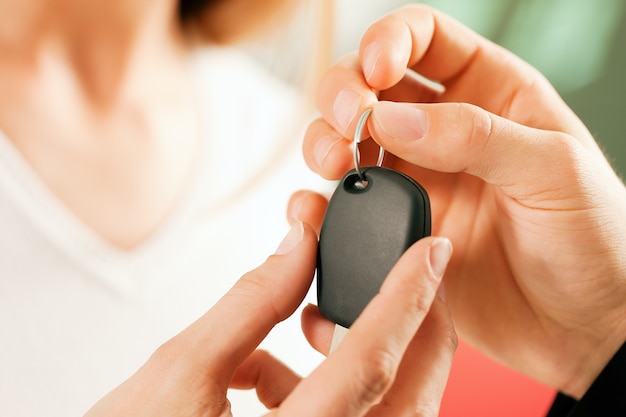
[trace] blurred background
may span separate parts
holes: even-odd
[[[586,124],[620,174],[626,173],[626,83],[623,78],[626,73],[626,2],[619,0],[426,0],[421,3],[431,5],[447,13],[479,33],[512,51],[539,69],[552,83],[570,106]],[[441,416],[523,417],[544,416],[554,396],[554,391],[513,372],[486,358],[461,341],[441,410]],[[332,36],[333,60],[357,48],[362,34],[371,23],[390,11],[410,2],[395,0],[334,0]],[[311,33],[311,25],[305,23],[310,9],[310,2],[308,7],[305,1],[299,17],[288,30],[293,36],[278,35],[271,43],[271,48],[252,45],[249,50],[287,81],[298,83],[308,64],[302,44]]]

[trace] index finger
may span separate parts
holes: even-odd
[[[533,67],[512,53],[476,33],[459,22],[436,10],[423,5],[408,5],[393,12],[371,25],[362,37],[359,54],[363,73],[368,85],[378,90],[384,90],[399,83],[405,75],[406,69],[410,68],[427,77],[441,82],[447,90],[437,100],[444,102],[467,102],[478,106],[488,111],[532,127],[553,130],[563,130],[563,125],[556,122],[560,117],[571,121],[572,116],[547,80]],[[556,118],[536,117],[536,112],[556,114]]]
[[[182,364],[197,373],[202,369],[202,374],[222,383],[226,388],[235,370],[256,348],[274,326],[291,315],[303,300],[312,280],[316,259],[317,235],[310,226],[301,223],[294,226],[279,248],[284,250],[286,243],[289,251],[285,253],[281,250],[269,257],[264,264],[246,274],[204,315],[171,341],[174,351],[186,353]]]
[[[370,86],[382,90],[389,88],[401,80],[406,68],[412,68],[427,77],[443,82],[450,80],[466,69],[468,63],[479,49],[480,39],[476,34],[461,24],[432,8],[421,5],[407,5],[385,16],[370,26],[362,37],[359,50],[364,76]]]
[[[351,328],[338,350],[330,355],[310,376],[301,382],[280,406],[280,415],[340,417],[364,415],[371,406],[378,402],[394,382],[396,373],[406,350],[425,318],[435,297],[443,271],[452,251],[451,243],[446,239],[430,237],[420,240],[405,253],[391,271],[382,286],[378,295],[374,297]]]

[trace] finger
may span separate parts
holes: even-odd
[[[380,90],[378,93],[379,100],[395,101],[400,102],[437,102],[445,91],[445,87],[440,84],[428,79],[413,71],[407,69],[401,80],[384,90]]]
[[[303,190],[297,192],[292,195],[288,203],[287,214],[288,220],[291,225],[301,222],[311,225],[318,235],[320,231],[324,215],[327,207],[328,201],[324,196],[318,193],[310,191]]]
[[[458,340],[446,302],[442,298],[437,297],[417,334],[408,346],[401,363],[394,384],[384,397],[383,401],[371,411],[368,417],[396,415],[406,415],[435,416],[439,415],[439,409],[449,375],[455,351],[458,345]]]
[[[362,415],[381,399],[393,382],[402,357],[429,310],[451,253],[450,241],[442,238],[426,238],[419,241],[405,253],[394,267],[383,284],[380,291],[372,300],[351,328],[341,346],[307,378],[299,384],[281,406],[280,412],[284,415],[313,416],[333,416]]]
[[[278,407],[282,402],[299,382],[301,378],[289,368],[265,351],[261,350],[255,350],[237,370],[230,384],[230,388],[239,389],[255,389],[259,400],[269,409]]]
[[[545,129],[565,131],[576,136],[590,136],[584,126],[562,100],[547,80],[534,68],[512,53],[477,34],[453,19],[440,12],[423,5],[409,5],[384,17],[370,27],[363,36],[360,47],[360,60],[368,85],[378,90],[385,90],[397,84],[405,75],[406,69],[410,68],[425,76],[439,81],[445,85],[445,92],[437,100],[447,102],[468,102],[479,106],[489,111],[528,126]],[[426,100],[400,98],[394,97],[389,100],[418,102]],[[327,118],[327,113],[321,112]]]
[[[345,139],[329,124],[323,119],[320,118],[315,120],[308,126],[303,143],[303,153],[306,164],[312,171],[317,173],[327,179],[335,179],[339,178],[351,168],[351,154],[352,156],[351,142]]]
[[[579,143],[567,134],[526,127],[488,112],[476,106],[460,103],[416,104],[381,102],[375,105],[370,121],[370,129],[376,141],[391,153],[404,160],[421,167],[441,172],[452,173],[464,172],[480,178],[489,184],[498,185],[509,197],[514,197],[520,202],[528,202],[536,208],[551,208],[535,206],[538,199],[545,203],[562,198],[567,189],[567,181],[574,181],[580,175],[583,150]]]
[[[368,85],[363,77],[361,68],[356,55],[349,55],[343,58],[326,73],[320,82],[316,100],[316,104],[322,115],[342,137],[352,137],[358,119],[363,110],[370,107],[377,101],[376,92]]]
[[[405,71],[404,75],[391,87],[383,91],[375,90],[364,82],[362,70],[356,55],[348,55],[332,67],[324,76],[321,81],[317,96],[317,105],[325,119],[336,131],[336,135],[328,142],[327,147],[319,148],[318,152],[323,153],[339,138],[353,138],[358,118],[364,110],[368,108],[380,98],[396,101],[429,102],[435,100],[441,93],[425,84],[410,71]]]
[[[450,313],[443,301],[435,299],[429,314],[415,337],[409,345],[399,366],[395,381],[380,403],[367,413],[368,417],[398,415],[437,416],[452,363],[453,356],[458,342],[451,320]],[[311,346],[324,355],[328,354],[335,325],[322,316],[316,306],[309,306],[303,310],[302,321],[304,333]]]
[[[459,76],[470,64],[474,64],[473,59],[482,59],[475,56],[479,48],[488,46],[488,42],[458,22],[427,6],[419,5],[409,5],[385,16],[370,26],[361,39],[359,54],[364,75],[369,85],[377,89],[384,90],[396,84],[404,75],[406,68],[413,68],[423,75],[443,82]]]
[[[425,75],[437,80],[446,81],[461,72],[468,66],[479,47],[479,37],[459,24],[425,6],[408,6],[388,15],[372,25],[362,37],[359,56],[348,55],[331,68],[321,81],[317,97],[317,105],[323,118],[343,137],[352,137],[359,115],[377,101],[376,90],[386,90],[398,84],[405,77],[407,68],[413,67],[426,71]],[[387,94],[385,98],[406,101],[426,101],[419,95],[413,96],[410,100],[404,92],[398,99]],[[456,101],[472,101],[467,97]],[[437,26],[438,22],[443,24],[442,30]],[[499,90],[497,97],[503,96]],[[400,92],[407,91],[403,87]],[[483,96],[477,95],[477,99]],[[493,68],[488,69],[495,72]]]
[[[437,416],[449,375],[454,354],[458,345],[458,340],[447,304],[442,297],[438,297],[433,304],[427,317],[407,349],[401,362],[395,382],[380,404],[368,413],[368,417],[392,415],[403,415],[408,411],[419,411],[418,415]],[[322,316],[316,306],[309,305],[302,312],[302,329],[309,343],[319,352],[326,355],[330,347],[334,328],[334,324]]]
[[[275,255],[269,257],[261,266],[246,274],[203,316],[168,343],[177,352],[185,352],[183,364],[193,370],[203,369],[205,374],[227,386],[235,370],[256,348],[275,324],[283,320],[292,314],[304,298],[311,283],[316,261],[317,236],[309,225],[299,224],[292,228],[279,247]]]
[[[513,54],[485,39],[443,14],[421,5],[410,5],[389,15],[372,25],[364,35],[360,49],[360,62],[353,56],[347,56],[331,69],[322,80],[317,99],[318,107],[324,119],[344,138],[352,138],[359,115],[378,100],[376,91],[392,88],[406,77],[406,69],[410,68],[444,83],[447,90],[437,100],[445,102],[467,102],[524,125],[542,129],[567,132],[583,141],[589,149],[595,146],[593,139],[583,124],[562,100],[546,79],[535,69]],[[403,93],[397,98],[387,90],[381,97],[395,101],[431,101],[418,95],[411,97],[404,88],[394,89]],[[328,158],[337,153],[332,148],[326,147]],[[321,167],[312,167],[315,172],[322,172]]]
[[[305,134],[303,145],[303,154],[306,162],[310,169],[325,178],[331,180],[335,180],[340,178],[346,174],[349,170],[354,168],[353,149],[353,139],[344,139],[334,128],[323,119],[317,119],[311,123]],[[366,140],[359,145],[359,149],[361,157],[361,165],[365,166],[374,164],[378,155],[379,147],[373,140]]]
[[[303,332],[307,340],[312,347],[319,352],[327,356],[331,345],[335,324],[321,315],[317,306],[313,305],[308,305],[303,309],[301,317],[301,323]]]

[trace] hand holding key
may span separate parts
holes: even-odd
[[[309,127],[303,150],[309,167],[326,178],[337,179],[352,167],[351,142],[358,116],[367,108],[374,108],[367,127],[376,142],[398,158],[385,164],[413,177],[430,193],[434,234],[451,238],[456,250],[446,277],[446,288],[458,333],[489,355],[534,378],[578,398],[582,395],[623,342],[626,334],[626,218],[626,190],[586,128],[541,75],[517,57],[477,35],[450,18],[427,7],[414,5],[398,10],[372,25],[362,38],[359,53],[345,57],[330,70],[320,85],[318,104],[322,117]],[[439,82],[446,88],[442,93],[415,82],[407,68]]]
[[[293,313],[304,297],[311,282],[316,260],[317,236],[310,227],[299,224],[294,227],[274,255],[258,268],[243,276],[225,296],[201,318],[157,350],[141,369],[92,408],[86,416],[137,416],[198,417],[231,415],[226,395],[228,388],[256,389],[260,399],[271,411],[269,415],[304,417],[343,417],[399,415],[406,411],[420,409],[423,416],[436,416],[456,345],[456,338],[446,303],[435,294],[451,253],[450,241],[444,239],[427,238],[414,245],[392,270],[379,293],[357,321],[342,346],[306,378],[302,379],[268,353],[255,349],[275,324]],[[333,324],[321,317],[311,305],[304,316],[305,329],[313,345],[322,352],[327,352]]]
[[[431,233],[430,203],[426,191],[411,178],[401,173],[382,166],[384,159],[384,148],[380,149],[377,166],[361,167],[358,146],[362,139],[362,131],[372,110],[368,108],[360,118],[354,137],[354,169],[346,174],[339,183],[329,202],[320,232],[317,267],[317,289],[319,310],[326,317],[338,325],[331,349],[338,344],[347,330],[374,296],[378,293],[384,279],[403,253],[415,242]]]

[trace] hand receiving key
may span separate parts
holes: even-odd
[[[275,324],[294,312],[309,288],[315,266],[317,236],[310,227],[297,223],[277,251],[263,265],[243,276],[225,296],[201,318],[161,347],[139,371],[93,407],[86,416],[186,417],[231,416],[227,395],[227,388],[256,389],[260,399],[271,411],[269,415],[301,417],[342,417],[400,415],[419,409],[423,416],[436,416],[456,345],[456,338],[446,303],[436,295],[440,280],[451,254],[451,243],[445,239],[426,238],[411,247],[389,274],[380,291],[353,326],[350,334],[340,348],[316,369],[309,377],[302,379],[266,352],[256,350],[257,346]],[[304,309],[303,322],[307,337],[318,350],[327,353],[333,325],[321,316],[315,307]]]

